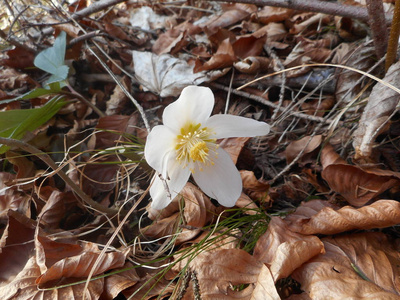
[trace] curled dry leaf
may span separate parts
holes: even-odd
[[[399,270],[400,260],[399,254],[390,243],[385,235],[381,233],[365,233],[341,236],[330,238],[324,238],[323,241],[326,252],[315,257],[293,272],[292,277],[300,283],[303,290],[313,299],[399,299],[400,283],[400,274]]]
[[[11,184],[15,179],[15,175],[8,173],[4,172],[0,172],[0,221],[6,220],[8,211],[9,210],[19,211],[20,213],[25,214],[30,211],[30,204],[31,196],[24,193],[18,190],[17,186],[9,186],[6,184]]]
[[[316,236],[307,236],[290,231],[286,223],[278,217],[272,217],[266,233],[259,239],[254,250],[254,257],[268,265],[275,282],[281,278],[285,278],[291,274],[294,270],[314,256],[324,252],[324,248],[322,242]]]
[[[356,44],[350,44],[342,43],[338,48],[332,60],[332,63],[345,65],[359,70],[366,71],[373,66],[376,62],[374,55],[374,47],[363,45],[357,47]],[[336,71],[337,77],[335,96],[341,107],[345,106],[346,104],[351,103],[358,99],[357,95],[359,94],[366,84],[363,82],[356,84],[363,75],[357,72],[338,68]],[[353,108],[349,107],[347,108],[351,110]]]
[[[362,206],[375,197],[394,186],[399,184],[399,174],[394,172],[370,169],[363,169],[359,167],[342,163],[335,163],[338,161],[342,161],[332,150],[332,148],[328,146],[323,149],[321,157],[321,162],[323,166],[323,170],[321,174],[323,178],[329,185],[331,189],[340,194],[352,205],[357,206]]]
[[[243,188],[248,196],[254,200],[265,203],[265,202],[269,202],[271,200],[269,196],[268,197],[269,185],[266,181],[262,180],[259,180],[255,177],[254,172],[250,171],[242,170],[240,173],[242,180],[243,184]]]
[[[51,290],[38,289],[35,279],[40,275],[40,270],[36,262],[35,257],[30,257],[26,263],[23,269],[14,279],[11,283],[0,287],[0,294],[4,300],[13,299],[82,299],[83,297],[88,300],[98,300],[103,291],[103,286],[104,278],[91,281],[84,296],[83,293],[85,283],[73,285]],[[62,284],[74,283],[77,279],[64,279]]]
[[[182,216],[184,221],[184,227],[174,243],[179,244],[192,239],[200,233],[202,228],[218,215],[220,209],[215,207],[207,196],[191,183],[187,183],[177,198],[173,201],[178,204],[182,196],[184,200],[185,206],[183,211],[183,215],[178,211],[180,210],[179,205],[173,205],[174,211],[171,216],[172,211],[169,212],[169,215],[164,214],[159,216],[159,218],[152,224],[143,229],[143,233],[147,236],[155,238],[159,238],[168,236],[177,232],[177,227]]]
[[[252,56],[245,58],[246,59],[234,63],[233,65],[235,69],[243,73],[250,74],[256,74],[267,70],[270,64],[270,59],[265,57],[259,57]]]
[[[353,147],[355,148],[356,152],[355,158],[370,161],[375,140],[378,135],[383,132],[387,123],[390,119],[391,115],[395,111],[400,99],[400,95],[391,88],[378,82],[372,90],[367,104],[359,122],[358,127],[354,134]],[[392,85],[400,89],[400,61],[391,66],[384,77],[383,81]]]
[[[183,88],[189,85],[197,85],[207,80],[205,73],[193,73],[193,66],[191,66],[185,61],[176,58],[168,54],[156,55],[150,52],[133,51],[134,70],[135,76],[138,81],[145,89],[150,91],[163,97],[172,96],[178,96],[181,92]]]
[[[226,138],[221,140],[219,144],[230,156],[234,163],[236,164],[239,156],[243,148],[250,139],[249,137],[235,137],[233,138]]]
[[[320,203],[325,201],[316,201],[307,202],[302,204],[296,212],[288,216],[285,220],[288,224],[290,230],[296,232],[304,234],[323,234],[327,235],[334,234],[356,229],[366,229],[390,227],[400,223],[400,203],[393,200],[379,200],[368,206],[365,206],[358,209],[348,206],[338,209],[338,208],[326,206],[322,208]],[[305,214],[297,211],[302,209]]]
[[[252,13],[257,11],[257,7],[254,5],[244,4],[240,4],[237,3],[233,4],[227,4],[222,7],[225,11],[223,14],[218,16],[216,15],[213,17],[202,26],[205,28],[209,34],[213,34],[221,28],[225,28],[226,27],[234,24],[246,18]]]
[[[42,285],[50,281],[57,280],[61,278],[86,278],[92,270],[96,261],[100,255],[100,251],[97,246],[88,244],[83,247],[82,252],[76,255],[69,257],[65,257],[52,265],[41,275],[36,280],[37,285]],[[106,252],[101,258],[93,272],[93,276],[101,274],[110,269],[122,267],[124,265],[127,254],[127,252],[123,253],[123,252],[116,251],[114,252]]]
[[[302,157],[306,155],[309,154],[319,147],[322,141],[322,135],[317,135],[315,136],[308,136],[304,137],[299,140],[291,142],[287,147],[285,151],[286,159],[288,163],[291,163],[295,158],[301,154],[301,158]]]
[[[128,262],[121,268],[114,269],[116,271],[120,269],[129,269],[119,273],[115,274],[112,276],[108,276],[105,278],[103,295],[106,295],[105,299],[115,299],[119,293],[136,284],[140,279],[136,271],[136,270],[132,264]]]
[[[251,296],[251,300],[279,300],[281,299],[276,289],[274,282],[274,280],[270,271],[265,265],[263,265],[257,280],[256,285],[253,292]]]
[[[248,253],[240,249],[223,249],[210,252],[204,252],[198,255],[189,262],[185,259],[176,264],[172,269],[177,272],[181,271],[189,263],[189,270],[195,270],[200,289],[201,298],[205,300],[218,299],[248,299],[248,295],[254,290],[253,284],[257,283],[260,272],[262,267],[262,263],[258,261]],[[250,284],[247,290],[241,291],[233,290],[231,285],[241,285],[244,284]]]

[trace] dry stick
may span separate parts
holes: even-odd
[[[342,3],[324,1],[308,0],[234,0],[229,2],[233,2],[253,4],[260,6],[270,6],[286,8],[310,12],[318,12],[327,14],[341,16],[361,20],[368,23],[369,19],[367,8],[348,5],[340,4]],[[386,23],[390,23],[392,19],[392,15],[386,16]],[[223,0],[215,0],[215,2],[228,2]]]
[[[400,32],[400,1],[397,0],[395,3],[392,26],[390,31],[390,35],[388,45],[386,60],[385,65],[385,71],[387,71],[391,65],[395,62],[397,56],[398,40]]]
[[[98,12],[111,6],[115,5],[128,0],[105,0],[103,1],[95,2],[88,7],[79,11],[75,13],[71,16],[74,20],[78,20],[84,17],[94,13]]]
[[[265,99],[262,97],[245,92],[240,91],[236,90],[231,90],[231,93],[243,97],[253,100],[265,105],[281,111],[285,111],[287,109],[284,107],[280,107],[274,103]],[[291,115],[304,119],[317,122],[327,123],[329,124],[333,122],[333,120],[327,119],[320,117],[309,115],[303,113],[297,112],[291,112]],[[224,86],[224,85],[213,82],[210,85],[216,88],[227,91],[227,92],[230,90],[229,87]]]
[[[378,59],[384,56],[386,52],[388,36],[387,38],[387,28],[384,11],[383,4],[381,0],[366,0],[367,8],[370,17],[369,21],[371,29],[375,50]]]
[[[29,52],[31,52],[35,53],[36,51],[36,49],[30,47],[25,44],[20,43],[16,38],[12,36],[8,36],[5,32],[0,29],[0,38],[1,38],[13,45],[19,48],[21,48]]]
[[[93,209],[106,214],[111,217],[116,215],[118,212],[118,210],[112,209],[104,206],[98,203],[93,200],[81,190],[79,186],[72,181],[66,174],[64,171],[62,171],[50,157],[49,155],[33,146],[29,144],[19,140],[7,138],[0,137],[0,144],[4,144],[13,148],[19,148],[30,153],[31,154],[36,156],[40,159],[47,165],[55,171],[71,188],[85,203]]]

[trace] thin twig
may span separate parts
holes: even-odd
[[[31,154],[36,156],[57,173],[83,201],[94,210],[101,212],[109,216],[115,216],[118,212],[118,210],[106,207],[96,202],[83,192],[78,185],[67,176],[65,172],[60,169],[47,153],[43,152],[35,147],[25,142],[16,139],[6,138],[0,137],[0,144],[6,145],[13,148],[19,148]]]
[[[337,2],[324,1],[310,0],[237,0],[229,1],[219,0],[215,0],[215,2],[234,2],[243,3],[254,4],[258,6],[268,6],[279,7],[303,11],[312,12],[318,12],[327,14],[331,15],[340,16],[361,20],[368,23],[369,17],[367,9],[363,7],[347,5]],[[392,15],[386,15],[386,23],[391,23],[392,19]]]
[[[285,111],[287,109],[284,107],[280,107],[274,103],[265,99],[262,97],[245,92],[236,90],[231,90],[231,93],[243,97],[253,100],[265,105],[281,111]],[[333,120],[327,119],[320,117],[309,115],[303,113],[297,112],[291,112],[291,115],[304,119],[317,122],[325,123],[329,124],[333,122]],[[209,84],[214,87],[222,90],[229,91],[229,87],[213,82],[213,83]]]
[[[128,0],[102,0],[104,1],[95,2],[88,7],[81,10],[75,13],[71,16],[73,20],[78,20],[89,15],[100,11],[114,5],[127,1]]]

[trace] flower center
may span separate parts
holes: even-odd
[[[217,148],[216,139],[210,138],[212,133],[210,129],[206,127],[201,128],[201,124],[194,124],[190,123],[182,128],[181,129],[181,134],[177,136],[177,139],[175,148],[177,152],[177,159],[186,166],[190,163],[213,164],[210,158],[210,148],[214,149]],[[200,166],[200,170],[202,169]]]

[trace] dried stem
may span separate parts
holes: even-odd
[[[283,107],[278,105],[259,96],[251,94],[246,92],[240,91],[234,89],[230,91],[233,94],[253,100],[265,105],[271,107],[280,111],[285,111],[287,107]],[[304,114],[305,113],[295,112],[294,112],[289,113],[293,116],[312,121],[329,124],[333,122],[333,120],[328,119],[316,116]],[[209,84],[214,87],[222,90],[229,91],[229,87],[213,82],[213,83]]]
[[[318,12],[327,14],[341,16],[361,20],[368,23],[369,21],[369,17],[368,12],[366,8],[362,7],[347,5],[337,2],[322,1],[312,0],[234,0],[229,2],[233,2],[253,4],[260,6],[270,6],[286,8],[310,12]],[[386,23],[390,23],[392,19],[392,16],[386,16]],[[227,2],[223,0],[216,0],[216,2]]]
[[[372,33],[373,43],[374,41],[375,51],[378,59],[384,56],[386,52],[388,38],[387,29],[383,4],[381,0],[366,0],[367,7],[370,17],[369,21]]]
[[[56,164],[49,155],[33,146],[29,144],[19,140],[7,138],[0,137],[0,144],[4,144],[13,148],[19,148],[31,154],[36,156],[40,159],[58,174],[82,200],[83,201],[94,210],[101,212],[111,217],[116,215],[118,212],[118,210],[106,207],[96,202],[83,192],[78,185],[69,178]]]
[[[385,65],[385,70],[387,71],[391,65],[395,62],[397,56],[398,40],[400,32],[400,1],[396,1],[394,10],[392,26],[391,27],[389,40]]]
[[[89,15],[100,11],[109,7],[126,1],[127,0],[102,0],[104,1],[95,2],[88,7],[81,10],[73,14],[72,17],[74,20],[78,20]]]

